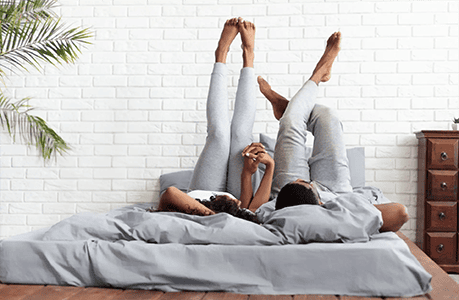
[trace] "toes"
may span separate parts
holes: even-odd
[[[341,41],[341,32],[337,32],[336,34],[336,38],[338,45]]]
[[[239,20],[238,25],[239,28],[241,29],[245,29],[245,23],[246,23],[241,17],[241,20]]]
[[[238,22],[238,18],[231,18],[233,19],[229,19],[225,22],[225,26],[237,26]]]
[[[327,50],[331,50],[330,49],[335,47],[339,47],[341,38],[341,32],[336,32],[332,34],[327,41]]]

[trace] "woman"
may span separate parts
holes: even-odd
[[[213,69],[207,102],[207,138],[205,146],[197,162],[190,185],[188,194],[173,187],[168,188],[161,196],[157,211],[174,211],[200,215],[211,215],[222,211],[256,222],[256,215],[252,213],[264,203],[269,200],[274,169],[274,161],[259,143],[252,144],[252,132],[256,110],[256,81],[253,68],[255,27],[253,23],[236,18],[226,21],[215,53],[216,61]],[[241,35],[243,54],[243,67],[241,71],[236,96],[235,106],[231,124],[229,119],[226,57],[233,39],[240,33]],[[265,173],[255,194],[253,193],[252,176],[257,170],[260,163],[266,165]],[[198,199],[207,199],[202,201]]]

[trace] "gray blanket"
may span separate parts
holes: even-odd
[[[105,214],[78,214],[58,223],[43,233],[26,235],[0,241],[0,280],[7,283],[47,284],[149,289],[159,289],[165,291],[193,290],[200,291],[222,291],[252,294],[331,294],[373,296],[411,296],[423,294],[429,291],[431,277],[413,256],[404,242],[392,233],[378,234],[382,222],[380,212],[361,197],[348,195],[339,198],[322,206],[299,206],[276,211],[272,210],[271,202],[258,211],[264,225],[258,225],[223,213],[205,217],[193,216],[177,213],[149,213],[140,205],[115,210]]]
[[[305,205],[287,208],[277,211],[271,210],[272,202],[262,208],[258,214],[264,223],[260,225],[222,213],[204,217],[170,212],[162,212],[150,213],[142,209],[122,210],[100,215],[85,213],[75,215],[52,226],[44,235],[44,241],[66,241],[96,239],[110,241],[116,241],[120,240],[131,241],[137,240],[150,243],[209,244],[242,245],[273,245],[298,244],[312,242],[364,242],[369,240],[370,236],[376,233],[382,224],[382,220],[380,212],[365,200],[357,195],[348,194],[337,198],[321,206]]]

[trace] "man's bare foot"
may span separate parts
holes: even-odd
[[[241,35],[243,54],[243,67],[253,67],[254,55],[255,33],[255,27],[253,23],[246,21],[242,20],[242,18],[239,18],[238,23],[238,28]]]
[[[324,82],[328,81],[331,77],[331,71],[332,65],[340,50],[341,34],[340,32],[336,32],[330,36],[327,42],[327,45],[323,55],[316,66],[310,79],[317,84],[320,82]]]
[[[229,50],[231,44],[234,39],[237,35],[239,31],[238,30],[238,19],[236,18],[226,20],[218,45],[216,52],[215,50],[216,62],[226,63],[227,54]]]
[[[273,91],[271,87],[266,80],[265,80],[260,76],[259,75],[257,79],[261,93],[270,101],[272,105],[275,118],[278,120],[282,117],[288,105],[289,101],[284,97],[277,93],[278,92]]]

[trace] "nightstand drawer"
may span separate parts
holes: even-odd
[[[435,262],[440,263],[456,263],[457,242],[457,238],[456,233],[432,233],[426,232],[426,239],[427,245],[426,249],[427,253]]]
[[[459,167],[458,162],[458,150],[459,140],[451,139],[429,139],[427,149],[429,149],[427,156],[428,163],[427,168],[432,169],[456,169]]]
[[[440,170],[428,170],[427,175],[427,198],[434,200],[447,200],[456,201],[457,199],[458,171]]]
[[[456,232],[457,228],[457,202],[438,202],[428,201],[426,208],[426,231],[449,231]]]

